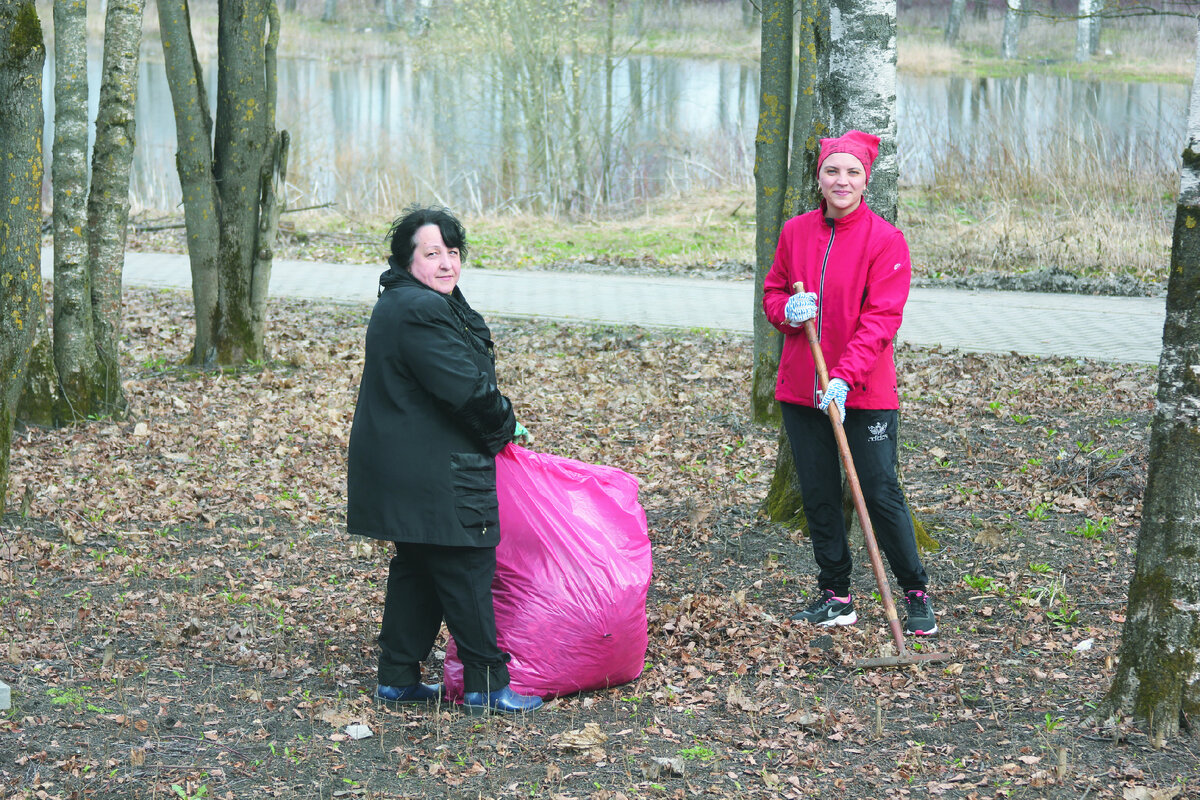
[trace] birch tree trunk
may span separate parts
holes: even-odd
[[[1091,6],[1092,14],[1092,23],[1089,28],[1089,54],[1094,57],[1099,54],[1100,40],[1101,33],[1103,26],[1103,13],[1105,9],[1105,5],[1104,0],[1092,0]]]
[[[1075,59],[1076,63],[1084,63],[1090,60],[1092,54],[1091,43],[1091,30],[1095,20],[1093,16],[1093,0],[1079,0],[1076,36]]]
[[[966,6],[966,0],[951,0],[951,2],[947,24],[944,33],[944,41],[947,45],[954,46],[957,42],[960,31],[962,19],[964,15]]]
[[[1017,58],[1018,52],[1020,25],[1021,0],[1007,0],[1001,46],[1001,55],[1004,60],[1012,60]]]
[[[15,408],[19,398],[42,303],[40,252],[43,118],[42,79],[45,51],[40,23],[33,0],[0,0],[0,150],[5,154],[0,174],[0,281],[0,411],[0,513],[3,509],[9,480],[9,464]]]
[[[896,222],[898,198],[898,166],[896,152],[896,0],[833,0],[830,4],[830,23],[829,67],[820,99],[823,107],[822,118],[829,120],[833,136],[839,135],[852,128],[872,133],[881,139],[879,154],[871,170],[867,201],[873,211],[892,223]]]
[[[1102,710],[1111,716],[1130,715],[1147,725],[1152,741],[1160,744],[1178,734],[1187,717],[1195,719],[1200,712],[1200,562],[1196,555],[1200,546],[1200,223],[1200,62],[1196,62],[1174,231],[1156,405],[1152,426],[1149,467],[1135,561],[1116,673]],[[1200,32],[1196,52],[1200,57]]]
[[[279,33],[279,17],[274,0],[220,0],[218,15],[218,80],[216,125],[211,118],[201,69],[194,45],[187,0],[160,0],[158,5],[168,81],[171,90],[177,129],[177,163],[183,195],[196,318],[196,336],[190,361],[198,365],[231,365],[266,359],[265,336],[266,306],[289,142],[287,131],[275,131],[276,73],[275,51]]]

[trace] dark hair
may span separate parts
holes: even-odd
[[[414,205],[405,209],[402,215],[394,221],[387,235],[392,255],[398,264],[406,269],[410,269],[415,248],[415,235],[420,228],[432,224],[438,226],[445,246],[459,250],[461,259],[466,259],[468,249],[465,228],[449,209],[437,206],[426,207]]]

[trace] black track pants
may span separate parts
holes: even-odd
[[[817,565],[819,588],[843,596],[850,591],[852,560],[847,540],[842,510],[842,482],[839,453],[831,422],[825,413],[815,409],[781,402],[783,420],[792,448]],[[903,591],[926,589],[928,579],[917,549],[910,512],[896,475],[898,412],[894,410],[871,410],[847,409],[844,427],[874,533],[897,581]]]
[[[492,589],[496,561],[494,548],[449,547],[423,544],[396,543],[396,554],[390,561],[382,627],[378,641],[381,650],[378,669],[379,684],[401,687],[412,685],[420,681],[420,663],[429,655],[444,617],[464,667],[464,692],[494,691],[508,685],[507,655],[498,648]]]

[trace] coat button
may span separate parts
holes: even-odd
[[[487,527],[485,525],[481,531],[481,536],[486,535],[487,531]]]

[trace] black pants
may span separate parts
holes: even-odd
[[[464,667],[464,692],[496,691],[509,685],[508,655],[498,648],[492,589],[496,561],[494,548],[450,547],[396,542],[396,554],[390,561],[382,627],[378,641],[381,651],[378,669],[379,684],[402,687],[419,683],[420,663],[428,657],[444,619],[455,640],[459,657]]]
[[[847,540],[842,508],[842,480],[839,454],[831,422],[825,413],[812,408],[781,402],[783,421],[791,444],[815,557],[819,569],[818,584],[822,591],[828,589],[841,597],[849,592],[852,560]],[[902,590],[925,590],[928,579],[917,550],[911,515],[896,474],[898,415],[896,410],[871,410],[847,409],[844,427],[874,533]]]

